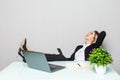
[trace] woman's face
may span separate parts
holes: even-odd
[[[96,41],[95,40],[95,35],[96,37],[95,31],[90,31],[92,32],[87,33],[86,38],[86,40],[88,40],[92,42]]]

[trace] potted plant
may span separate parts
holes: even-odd
[[[113,61],[113,60],[110,53],[108,53],[101,45],[100,47],[93,50],[92,49],[90,56],[89,54],[88,62],[89,60],[91,64],[95,64],[94,67],[95,65],[95,69],[98,74],[103,74],[107,71],[106,70],[107,65],[111,64]]]

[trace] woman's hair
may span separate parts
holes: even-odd
[[[95,32],[94,41],[95,43],[98,37],[99,33],[96,29],[94,32]]]

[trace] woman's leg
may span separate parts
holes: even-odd
[[[18,53],[22,58],[25,63],[26,61],[23,55],[23,49],[22,51],[19,47]]]
[[[65,55],[57,54],[45,54],[47,61],[67,61],[68,59],[63,56]]]
[[[24,57],[23,51],[26,50],[27,51],[28,50],[26,46],[26,42],[27,44],[26,40],[25,38],[25,40],[21,42],[19,48],[18,53],[22,58],[25,63],[26,61]]]
[[[64,57],[65,56],[61,53],[60,53],[61,52],[57,49],[59,53],[59,54],[45,54],[47,60],[50,61],[63,61],[70,60],[68,58]],[[24,57],[23,51],[26,50],[27,51],[31,51],[29,47],[27,45],[27,40],[26,39],[20,43],[20,45],[18,53],[22,58],[25,63],[26,61]],[[23,43],[24,43],[24,44],[23,45]]]
[[[59,54],[45,54],[46,57],[48,61],[66,61],[70,59],[68,58],[66,58],[63,54],[60,48],[57,48]]]

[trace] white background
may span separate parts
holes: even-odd
[[[1,70],[11,63],[12,62],[16,60],[21,60],[17,53],[20,42],[26,37],[28,42],[28,45],[33,49],[31,50],[39,51],[47,53],[54,53],[58,54],[56,47],[57,48],[61,48],[65,56],[68,57],[72,54],[77,45],[83,44],[85,35],[90,31],[95,30],[101,31],[104,30],[108,33],[103,43],[103,45],[112,55],[114,62],[112,65],[115,70],[120,73],[119,67],[120,65],[119,60],[120,62],[120,47],[119,49],[120,34],[119,30],[120,24],[120,0],[0,0],[0,68]]]

